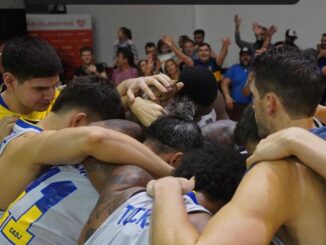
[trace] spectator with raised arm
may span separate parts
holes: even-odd
[[[186,66],[190,67],[194,66],[198,66],[207,68],[213,72],[216,79],[218,81],[220,80],[220,76],[221,68],[222,66],[228,51],[228,48],[231,43],[230,39],[228,38],[222,39],[222,43],[223,43],[220,53],[216,57],[215,59],[211,57],[211,52],[212,52],[211,48],[209,44],[205,43],[200,44],[198,50],[198,59],[193,59],[184,54],[180,49],[178,49],[173,40],[171,36],[165,36],[161,39],[169,46],[170,46],[174,53],[184,62]]]
[[[253,25],[252,29],[254,33],[256,38],[256,42],[251,42],[245,41],[241,39],[240,32],[241,18],[237,15],[236,14],[234,18],[235,26],[235,41],[239,48],[247,47],[250,48],[252,53],[253,53],[257,50],[262,48],[266,48],[267,49],[272,47],[271,43],[271,39],[273,35],[277,30],[275,26],[271,26],[271,27],[267,29],[267,28],[260,25],[256,22],[253,23]]]

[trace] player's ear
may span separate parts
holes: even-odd
[[[70,123],[70,127],[75,127],[84,126],[88,125],[87,115],[86,114],[82,112],[79,112],[75,114],[72,118]]]

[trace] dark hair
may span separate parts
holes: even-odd
[[[85,108],[90,115],[98,114],[102,120],[113,119],[123,119],[124,117],[123,110],[121,102],[120,97],[117,91],[108,79],[100,78],[91,74],[90,76],[77,77],[68,83],[62,90],[55,102],[52,109],[53,112],[59,112],[64,110],[68,110],[72,108],[78,107]]]
[[[145,45],[145,50],[148,48],[155,47],[156,49],[156,46],[154,42],[147,42]]]
[[[322,36],[326,36],[326,33],[323,33]]]
[[[165,46],[165,44],[162,39],[160,39],[157,44],[157,48],[158,54],[162,54],[161,49],[163,46],[164,44]]]
[[[131,30],[126,27],[122,27],[119,29],[128,39],[132,40],[132,34]]]
[[[20,37],[15,37],[5,42],[4,47],[2,53],[2,64],[5,72],[9,72],[18,78],[19,82],[23,82],[24,80],[36,78],[44,78],[53,76],[61,73],[63,69],[61,61],[59,57],[53,47],[46,42],[42,40],[35,37],[25,36],[18,36]]]
[[[196,35],[200,35],[205,36],[205,31],[201,29],[196,29],[193,34]]]
[[[117,56],[120,52],[123,56],[123,57],[127,59],[128,61],[129,66],[133,66],[133,67],[135,66],[134,57],[133,53],[129,50],[131,49],[125,48],[118,48],[117,52]]]
[[[207,43],[203,42],[205,43],[202,43],[198,45],[198,49],[204,46],[207,46],[211,52],[211,46]]]
[[[178,151],[186,152],[198,147],[202,145],[202,139],[201,130],[195,122],[184,119],[181,117],[173,115],[167,115],[169,116],[164,116],[157,119],[145,130],[146,140],[154,144],[157,151],[161,153],[165,153],[177,150]]]
[[[93,56],[93,49],[91,47],[87,46],[84,46],[80,48],[80,55],[82,55],[84,51],[85,53],[86,51],[91,53]]]
[[[205,142],[202,147],[186,153],[182,157],[180,165],[174,170],[174,176],[188,178],[195,176],[195,190],[205,193],[210,200],[227,202],[231,200],[246,170],[245,162],[245,158],[231,148],[211,142]]]
[[[251,105],[249,105],[244,111],[239,121],[237,122],[236,127],[234,131],[234,140],[237,145],[240,146],[247,148],[248,144],[258,144],[261,138],[260,138],[258,133],[258,129],[255,118],[255,112]]]
[[[217,96],[218,85],[215,78],[213,74],[209,69],[202,67],[195,66],[193,67],[188,67],[184,68],[180,74],[179,80],[185,84],[178,94],[180,96],[187,95],[191,99],[198,105],[205,107],[211,105],[215,100]]]
[[[147,60],[146,59],[142,59],[138,61],[137,64],[137,69],[139,76],[143,76],[146,75],[142,72],[141,67],[141,63],[143,62],[147,62]]]
[[[264,97],[266,93],[271,92],[275,93],[280,99],[285,109],[291,118],[292,119],[300,119],[304,117],[309,117],[313,116],[316,108],[321,98],[325,85],[324,79],[321,75],[320,70],[316,62],[312,59],[310,54],[296,48],[286,47],[279,49],[274,49],[266,52],[256,57],[253,66],[253,70],[255,73],[255,85],[259,93],[260,97]]]

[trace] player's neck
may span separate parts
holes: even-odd
[[[34,111],[27,108],[18,101],[13,93],[8,92],[7,90],[1,93],[1,95],[3,100],[8,107],[9,110],[18,114],[25,115],[27,115],[33,112]]]
[[[58,116],[56,113],[52,112],[50,112],[43,120],[38,123],[38,126],[45,130],[59,130],[68,127],[67,125],[69,124],[66,120],[64,116],[62,117]]]
[[[305,118],[293,120],[290,120],[280,121],[276,128],[276,132],[277,131],[287,128],[292,127],[298,127],[303,128],[308,130],[315,127],[313,120],[313,117],[308,117],[310,118]]]

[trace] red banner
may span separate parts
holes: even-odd
[[[27,21],[28,33],[33,36],[36,36],[50,43],[55,48],[62,60],[65,71],[66,80],[70,80],[73,76],[73,73],[76,68],[81,65],[81,61],[79,51],[82,46],[86,46],[93,47],[93,43],[91,23],[91,17],[88,15],[40,15],[35,14],[31,15],[27,15]]]

